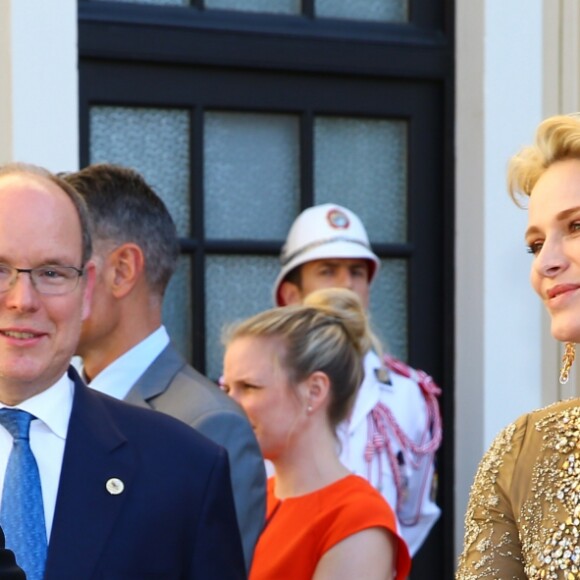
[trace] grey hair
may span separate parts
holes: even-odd
[[[84,199],[89,209],[90,220],[94,239],[100,242],[112,242],[118,245],[125,243],[135,243],[142,249],[145,259],[145,275],[150,289],[162,297],[176,267],[179,254],[179,243],[175,225],[164,203],[139,173],[129,168],[104,163],[91,165],[77,172],[66,174],[63,178],[76,189]]]

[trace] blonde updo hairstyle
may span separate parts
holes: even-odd
[[[530,146],[524,148],[511,158],[508,168],[508,191],[513,200],[519,205],[518,195],[530,196],[533,189],[540,177],[553,163],[569,159],[580,159],[580,115],[576,113],[571,115],[560,115],[551,117],[545,120],[538,126],[534,143]]]
[[[371,347],[373,338],[364,309],[357,295],[350,290],[334,288],[315,291],[307,297],[302,305],[293,305],[276,308],[260,313],[228,329],[224,337],[225,346],[236,339],[244,337],[266,337],[280,340],[283,346],[280,363],[287,374],[290,385],[296,385],[308,378],[313,372],[320,371],[328,376],[330,384],[330,399],[328,407],[328,420],[333,430],[348,415],[363,377],[363,356]]]

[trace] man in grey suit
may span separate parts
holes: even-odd
[[[215,385],[187,364],[171,343],[161,319],[163,295],[177,264],[179,246],[175,225],[164,204],[138,173],[128,168],[107,164],[98,164],[63,176],[82,196],[88,205],[94,243],[93,260],[96,264],[96,281],[90,317],[84,321],[77,353],[82,357],[82,375],[92,388],[137,405],[151,408],[176,417],[228,450],[236,511],[248,570],[250,565],[255,544],[264,524],[265,502],[265,469],[257,441],[243,410]]]

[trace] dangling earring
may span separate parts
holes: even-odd
[[[569,379],[569,373],[575,358],[575,344],[571,342],[567,342],[565,346],[565,350],[564,354],[562,358],[562,369],[561,367],[559,382],[562,384],[566,384]]]

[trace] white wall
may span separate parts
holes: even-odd
[[[484,441],[489,443],[500,428],[519,414],[542,405],[541,365],[541,322],[542,306],[529,285],[531,258],[527,253],[524,241],[527,213],[517,208],[505,192],[507,160],[522,146],[531,142],[537,125],[543,117],[542,100],[542,6],[539,0],[520,0],[507,3],[503,0],[488,0],[485,18],[485,165],[484,176],[486,205],[485,210],[485,307],[486,317],[485,344],[486,370]],[[525,12],[525,26],[520,25]]]
[[[55,171],[77,169],[79,153],[78,136],[78,93],[76,0],[0,0],[0,163],[18,161],[34,163]]]
[[[542,92],[543,75],[542,0],[457,0],[456,5],[456,120],[456,410],[455,431],[456,451],[455,498],[457,552],[461,548],[463,537],[463,520],[469,489],[479,460],[496,433],[519,415],[542,404],[542,310],[528,283],[530,261],[523,240],[526,216],[507,196],[505,184],[506,166],[509,157],[532,139],[534,130],[543,115]]]

